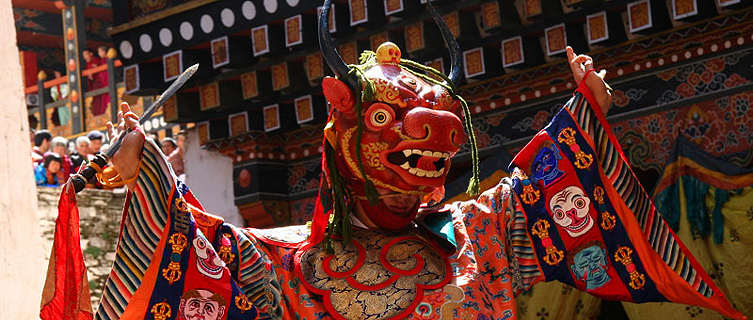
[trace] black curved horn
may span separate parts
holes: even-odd
[[[462,58],[459,44],[446,24],[441,16],[436,10],[431,3],[431,0],[427,0],[427,5],[432,16],[439,29],[442,36],[450,52],[451,64],[451,69],[448,78],[455,84],[460,79],[460,75],[462,68]]]
[[[337,50],[332,37],[329,31],[329,14],[332,4],[332,0],[325,0],[320,14],[318,18],[318,32],[320,47],[323,57],[326,62],[340,80],[345,81],[351,88],[355,88],[356,86],[355,80],[347,76],[349,68]]]

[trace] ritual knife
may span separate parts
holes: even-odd
[[[125,135],[125,132],[122,132],[115,142],[109,147],[106,153],[97,153],[89,164],[82,170],[78,173],[70,177],[70,181],[73,185],[77,193],[84,189],[88,181],[93,181],[98,170],[95,168],[98,166],[100,170],[106,166],[112,156],[116,153],[120,146]],[[141,117],[139,123],[141,125],[150,120],[151,115],[155,112],[171,97],[184,86],[187,81],[194,75],[200,64],[194,64],[182,73],[145,111]]]

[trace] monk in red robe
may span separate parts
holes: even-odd
[[[98,50],[98,55],[95,55],[90,49],[85,49],[82,53],[84,59],[86,63],[86,69],[92,69],[106,64],[106,48],[101,46]],[[97,72],[88,76],[88,90],[91,91],[107,87],[108,81],[107,70],[103,71]],[[105,93],[94,96],[91,107],[91,111],[93,115],[100,115],[105,113],[109,100],[109,93]]]

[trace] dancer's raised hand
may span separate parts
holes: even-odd
[[[594,70],[592,75],[587,77],[585,80],[588,87],[593,94],[598,103],[601,108],[602,112],[606,115],[611,104],[611,89],[604,80],[604,76],[606,75],[606,70],[603,69],[597,72],[595,69],[593,59],[587,55],[576,55],[571,47],[569,45],[566,49],[568,61],[576,84],[579,85],[589,71]]]
[[[120,110],[118,113],[118,123],[116,128],[111,122],[106,123],[111,143],[121,134],[125,134],[120,147],[113,156],[111,160],[112,164],[117,172],[124,181],[129,181],[138,174],[141,153],[145,139],[143,131],[140,127],[138,115],[132,112],[128,103],[124,102],[120,104]],[[129,188],[134,187],[129,184]]]

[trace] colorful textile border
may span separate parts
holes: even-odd
[[[637,302],[658,301],[669,301],[702,306],[716,310],[728,317],[743,318],[742,314],[734,310],[703,269],[658,214],[627,164],[616,140],[587,87],[581,85],[574,96],[554,118],[513,160],[513,187],[521,202],[526,215],[526,226],[542,271],[547,281],[556,280],[570,284],[603,298]]]

